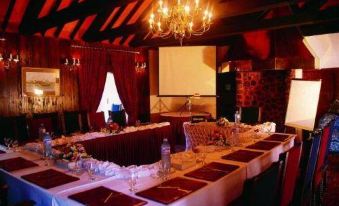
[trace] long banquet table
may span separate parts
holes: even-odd
[[[171,126],[167,125],[162,127],[151,129],[120,134],[83,141],[79,142],[84,146],[88,154],[92,155],[94,158],[105,161],[110,161],[120,165],[124,165],[126,166],[135,164],[136,165],[147,164],[155,162],[160,159],[160,147],[164,138],[168,139],[171,145],[173,151],[174,147],[173,142],[174,137],[172,133]]]
[[[160,158],[160,148],[164,138],[168,139],[171,146],[171,150],[174,151],[175,136],[174,136],[170,124],[157,127],[127,132],[123,132],[116,134],[109,135],[101,133],[95,133],[89,134],[90,138],[82,139],[81,135],[73,139],[78,143],[82,144],[85,148],[87,153],[96,159],[100,160],[113,162],[122,166],[150,164],[159,160]],[[63,144],[55,146],[57,149],[66,145],[64,142]]]
[[[290,149],[294,144],[295,135],[290,135],[290,138],[282,142],[276,142],[277,146],[269,150],[258,150],[245,147],[259,141],[260,139],[254,139],[247,144],[240,147],[234,147],[227,149],[208,153],[206,163],[215,162],[223,163],[240,166],[238,168],[214,182],[203,180],[198,180],[207,184],[207,185],[196,191],[182,198],[171,203],[170,205],[226,205],[236,198],[240,196],[242,192],[245,180],[253,177],[259,174],[269,167],[271,163],[278,160],[280,154]],[[67,173],[67,172],[54,166],[45,166],[36,154],[27,151],[17,152],[4,154],[0,154],[0,161],[6,159],[19,156],[37,162],[41,166],[10,172],[0,169],[0,176],[9,186],[9,198],[13,204],[14,200],[31,199],[37,202],[37,206],[41,205],[45,206],[50,205],[56,206],[73,205],[80,205],[82,204],[68,198],[71,195],[100,186],[103,186],[121,192],[130,196],[136,198],[146,201],[148,205],[153,205],[157,206],[163,204],[144,198],[132,193],[128,189],[128,183],[124,180],[115,176],[109,177],[99,177],[94,181],[90,181],[86,172],[79,176],[80,180],[49,189],[44,189],[21,178],[22,175],[28,174],[50,168]],[[225,155],[230,154],[237,150],[241,150],[262,152],[261,155],[248,162],[240,162],[220,158]],[[137,187],[138,191],[141,191],[161,183],[161,179],[146,176],[138,179]],[[186,174],[200,167],[202,165],[197,165],[184,170],[178,170],[171,174],[171,178],[177,177],[181,177],[192,180],[196,180],[195,178],[183,176]],[[266,138],[265,134],[261,139]]]

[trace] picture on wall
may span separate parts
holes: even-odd
[[[59,69],[49,68],[39,68],[23,67],[22,70],[22,91],[24,96],[59,96],[60,94],[60,71]]]

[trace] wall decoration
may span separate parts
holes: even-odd
[[[46,68],[41,68],[23,67],[22,70],[22,90],[23,96],[59,96],[60,94],[60,70],[58,69]]]

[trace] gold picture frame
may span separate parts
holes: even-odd
[[[22,75],[22,94],[25,96],[60,96],[60,71],[59,69],[51,68],[41,68],[23,67],[21,77]]]

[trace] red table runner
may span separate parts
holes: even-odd
[[[290,138],[291,135],[285,134],[273,134],[271,135],[264,140],[274,141],[278,141],[283,142]]]
[[[198,190],[208,184],[203,182],[188,179],[179,177],[176,178],[172,179],[162,183],[162,184],[156,186],[146,190],[136,193],[139,196],[155,201],[165,204],[169,204],[179,199],[192,193],[197,190]]]
[[[85,147],[87,153],[91,155],[93,158],[104,161],[110,161],[122,166],[150,164],[160,160],[161,156],[160,152],[160,148],[164,138],[168,138],[171,145],[172,149],[174,149],[173,140],[174,136],[172,134],[171,125],[163,126],[163,127],[132,132],[113,135],[79,142]]]
[[[5,170],[10,172],[12,171],[29,168],[32,167],[38,166],[39,165],[31,161],[25,159],[21,157],[16,157],[18,158],[14,158],[3,160],[0,161],[0,168],[4,169]]]
[[[121,206],[141,206],[147,204],[147,202],[136,198],[131,197],[122,193],[112,190],[102,186],[95,188],[82,192],[75,194],[69,196],[69,198],[88,206],[114,206],[112,205]]]
[[[43,171],[26,175],[22,176],[22,178],[28,181],[46,189],[48,189],[62,185],[79,180],[79,178],[68,175],[53,169],[49,169]]]
[[[185,174],[185,176],[210,181],[215,181],[225,176],[238,168],[239,168],[239,166],[221,163],[213,162],[191,172]]]
[[[261,150],[270,150],[279,145],[281,144],[277,142],[276,142],[260,141],[258,142],[257,142],[254,144],[247,146],[246,148]]]
[[[239,150],[232,153],[226,155],[222,157],[223,159],[228,160],[243,162],[248,162],[263,154],[263,152],[252,151],[246,150]]]

